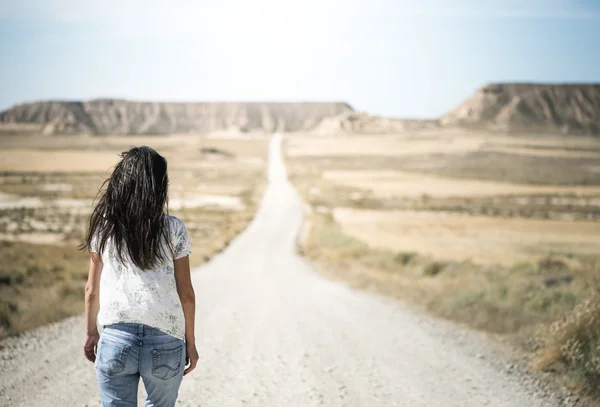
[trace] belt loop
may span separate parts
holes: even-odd
[[[144,332],[144,325],[142,324],[138,324],[138,334],[139,336],[143,336]]]

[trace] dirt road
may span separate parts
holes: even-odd
[[[266,407],[309,406],[445,406],[546,407],[558,405],[557,395],[543,390],[535,381],[511,366],[504,353],[481,334],[470,332],[410,309],[396,302],[357,291],[324,279],[295,253],[296,234],[302,224],[302,203],[287,179],[281,153],[281,137],[275,136],[270,146],[269,186],[258,214],[247,230],[234,241],[228,249],[193,274],[197,298],[197,342],[200,358],[197,370],[184,379],[178,405],[212,407],[257,406]],[[82,356],[83,318],[77,317],[2,342],[0,352],[0,405],[31,406],[98,406],[98,395],[93,368]]]

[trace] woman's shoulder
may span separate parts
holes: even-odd
[[[178,230],[185,229],[185,225],[183,221],[177,217],[172,215],[168,215],[168,220],[170,227],[174,230]]]
[[[170,228],[170,232],[171,242],[173,246],[174,250],[174,259],[178,259],[185,256],[191,254],[191,242],[185,226],[182,220],[174,216],[169,216]]]

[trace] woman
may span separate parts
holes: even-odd
[[[122,158],[104,184],[105,189],[91,215],[87,237],[81,248],[90,250],[90,267],[85,293],[86,337],[84,348],[85,357],[95,365],[103,406],[136,406],[139,380],[141,376],[147,393],[146,406],[174,406],[182,378],[194,369],[198,360],[194,334],[195,296],[191,281],[189,260],[190,242],[185,225],[178,218],[168,215],[167,202],[168,181],[166,160],[150,147],[135,147],[121,154]],[[101,336],[96,325],[103,327]]]

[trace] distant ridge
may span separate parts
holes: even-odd
[[[49,101],[20,104],[0,113],[0,123],[22,123],[39,126],[39,132],[46,134],[158,134],[227,131],[247,132],[258,131],[269,133],[277,131],[284,132],[309,131],[318,134],[387,134],[440,127],[455,127],[510,132],[580,134],[600,135],[600,84],[542,84],[509,83],[485,85],[457,107],[437,120],[414,120],[383,118],[355,111],[349,104],[342,102],[247,102],[243,103],[225,102],[186,103],[182,102],[144,102],[115,99],[96,99],[88,101]]]
[[[266,132],[281,131],[307,131],[319,124],[323,119],[341,114],[352,110],[352,106],[342,102],[322,102],[276,103],[252,102],[242,103],[212,102],[198,103],[172,102],[143,102],[114,99],[95,99],[88,101],[48,101],[20,104],[0,113],[0,123],[22,123],[39,124],[43,134],[73,134],[77,133],[100,134],[161,134],[231,130],[245,132],[260,130]]]
[[[600,84],[526,84],[512,83],[510,84],[490,84],[481,88],[463,103],[440,119],[440,125],[447,126],[485,128],[509,132],[548,132],[600,134]]]

